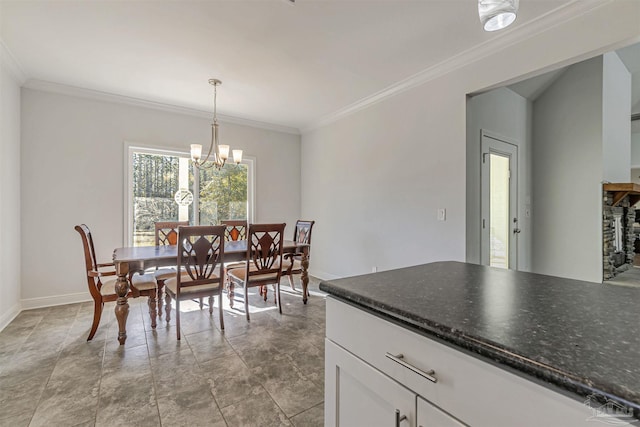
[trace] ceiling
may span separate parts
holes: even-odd
[[[47,82],[201,111],[212,112],[212,92],[207,79],[215,77],[224,82],[218,90],[218,110],[221,115],[278,125],[297,130],[312,126],[324,118],[430,68],[454,56],[494,42],[529,24],[544,22],[552,12],[578,4],[577,0],[521,0],[519,17],[513,26],[500,32],[487,33],[482,30],[478,17],[476,0],[298,0],[293,4],[286,0],[116,1],[2,1],[0,5],[0,37],[26,80],[27,87]]]
[[[640,112],[640,43],[638,43],[615,51],[632,76],[631,99],[632,113]],[[527,99],[534,101],[569,67],[567,66],[525,80],[508,86],[512,90]]]
[[[616,51],[621,60],[631,74],[631,113],[634,114],[640,113],[640,43],[625,47]],[[534,102],[563,72],[567,70],[567,66],[512,84],[507,87],[521,96]],[[640,133],[640,120],[631,121],[631,128],[632,134]]]

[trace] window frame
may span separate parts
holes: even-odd
[[[162,147],[126,141],[124,143],[124,159],[125,171],[123,194],[123,241],[125,246],[133,246],[133,203],[130,202],[133,200],[133,152],[148,154],[184,157],[190,158],[190,153],[184,150],[167,147]],[[244,154],[241,164],[247,165],[247,200],[248,204],[247,209],[247,220],[250,224],[254,222],[256,200],[255,196],[256,182],[256,157]],[[199,174],[194,174],[194,188],[189,188],[194,194],[194,207],[196,226],[199,219],[199,191],[195,191],[199,184]]]

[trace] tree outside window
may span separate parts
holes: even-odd
[[[198,170],[198,191],[195,190],[196,182],[193,169],[187,157],[174,154],[152,153],[132,150],[132,203],[133,210],[132,226],[134,246],[147,246],[155,244],[154,223],[158,221],[168,221],[189,220],[191,224],[216,225],[227,219],[247,219],[248,205],[248,165],[226,164],[220,171],[214,168]],[[180,188],[187,188],[194,194],[194,201],[187,209],[179,207],[173,197]],[[199,211],[196,219],[193,210],[194,206],[199,206]]]

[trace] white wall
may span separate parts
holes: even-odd
[[[466,228],[467,232],[466,251],[466,262],[480,263],[481,203],[480,193],[481,165],[481,130],[489,131],[493,134],[501,136],[518,146],[518,215],[520,232],[518,239],[518,270],[530,271],[531,243],[531,218],[525,214],[525,209],[531,211],[530,141],[531,125],[531,102],[507,88],[500,88],[470,98],[467,104],[467,112],[466,203]]]
[[[603,134],[602,138],[603,148],[603,181],[624,183],[630,181],[631,155],[631,123],[629,119],[631,112],[631,74],[615,52],[610,52],[603,55],[603,93],[602,97],[603,103]]]
[[[434,77],[418,87],[407,90],[325,126],[305,132],[302,138],[302,216],[317,220],[313,241],[313,253],[310,268],[312,274],[325,278],[370,272],[373,265],[385,269],[439,260],[465,260],[466,126],[466,95],[485,88],[501,86],[519,76],[532,75],[539,70],[568,64],[640,40],[640,2],[608,2],[594,11],[585,13],[541,33],[530,34],[494,53],[487,54],[467,65]],[[436,208],[447,208],[447,221],[439,222],[436,218]]]
[[[532,266],[534,272],[597,282],[602,282],[602,264],[601,185],[603,170],[602,145],[603,126],[602,121],[602,94],[603,60],[601,56],[572,66],[541,96],[533,104],[533,228],[534,232]]]
[[[533,176],[534,206],[533,272],[598,282],[602,281],[602,248],[601,181],[630,182],[630,132],[631,76],[615,52],[571,66],[534,104]]]
[[[210,139],[210,119],[103,101],[22,88],[22,259],[30,260],[37,255],[38,263],[24,262],[22,270],[22,295],[24,308],[84,300],[88,298],[81,241],[74,228],[75,224],[86,223],[92,230],[99,262],[110,262],[113,249],[123,245],[123,189],[125,184],[124,141],[188,151],[189,143],[200,142],[206,145]],[[256,222],[287,221],[287,236],[300,215],[300,136],[221,122],[221,140],[235,148],[243,148],[245,155],[256,156]]]
[[[446,96],[448,87],[436,86],[407,92],[355,114],[347,119],[303,136],[303,216],[316,220],[313,238],[313,251],[310,269],[313,274],[322,277],[344,276],[371,272],[374,266],[381,270],[439,260],[464,259],[464,144],[456,144],[449,134],[449,126],[436,126],[433,122],[445,123],[444,117],[464,116],[464,96],[454,100]],[[446,208],[446,221],[436,221],[437,208]],[[429,98],[441,100],[437,106],[423,104]],[[464,129],[459,129],[458,141],[464,141]],[[434,151],[434,144],[441,144],[445,149]]]
[[[0,43],[0,243],[0,309],[0,331],[19,313],[21,308],[20,301],[20,248],[21,244],[20,229],[20,92],[19,81],[10,69],[9,58],[3,47]]]
[[[631,165],[636,168],[640,167],[640,133],[631,134]]]

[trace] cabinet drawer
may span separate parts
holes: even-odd
[[[467,424],[492,426],[501,425],[561,425],[565,426],[588,425],[587,420],[591,415],[591,410],[580,402],[441,343],[406,329],[330,297],[327,301],[326,337],[365,361],[403,385]]]

